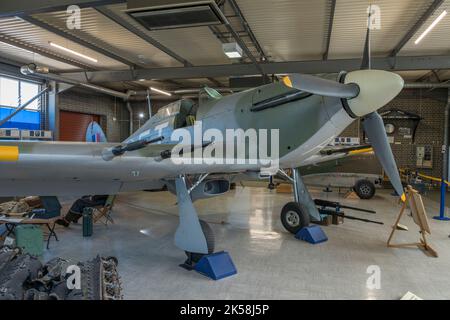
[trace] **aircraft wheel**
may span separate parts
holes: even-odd
[[[207,222],[203,221],[204,220],[199,220],[201,227],[206,239],[208,251],[208,255],[214,252],[215,246],[215,239],[214,234],[212,229]],[[185,251],[186,254],[188,258],[191,262],[197,263],[205,254],[200,253],[196,253]]]
[[[283,208],[281,212],[281,221],[285,229],[294,234],[304,227],[308,226],[310,223],[310,218],[308,213],[306,209],[303,205],[296,202],[291,202],[286,204]]]
[[[375,186],[371,181],[367,180],[358,180],[353,189],[360,199],[371,199],[375,194]]]

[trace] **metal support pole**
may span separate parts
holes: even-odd
[[[149,119],[152,117],[152,113],[151,98],[150,91],[151,90],[147,89],[147,94],[146,98],[147,98],[148,109]]]
[[[134,121],[133,116],[134,118],[133,110],[129,101],[126,101],[126,105],[127,109],[129,112],[130,122],[129,126],[130,136],[133,134],[134,130],[133,121]]]
[[[294,197],[295,201],[304,205],[308,211],[308,213],[312,219],[312,220],[317,221],[322,221],[318,210],[307,189],[303,182],[298,168],[293,168],[293,177],[294,181],[293,185],[294,191]]]
[[[42,94],[46,93],[49,89],[49,87],[47,86],[36,95],[26,102],[25,104],[18,106],[16,110],[5,118],[1,120],[0,121],[0,126],[2,126],[4,124],[25,108],[34,101],[39,98]]]
[[[450,221],[450,217],[446,217],[446,198],[447,186],[445,182],[448,181],[448,177],[449,153],[448,147],[449,143],[449,137],[450,129],[449,131],[450,122],[449,124],[450,108],[450,88],[448,92],[447,104],[445,109],[444,118],[444,139],[442,149],[442,155],[443,159],[442,164],[442,171],[440,203],[440,211],[439,216],[434,217],[435,220],[446,221]]]
[[[52,87],[48,94],[47,108],[48,114],[48,129],[53,132],[53,140],[59,140],[59,123],[58,119],[59,119],[58,96],[58,90],[59,84],[53,81],[51,81],[46,85]]]

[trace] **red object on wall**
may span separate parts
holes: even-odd
[[[100,124],[100,116],[91,114],[80,113],[67,111],[60,111],[60,120],[59,141],[76,141],[83,142],[85,141],[86,131],[90,122],[94,121]]]

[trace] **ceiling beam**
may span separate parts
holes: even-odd
[[[76,60],[68,59],[64,58],[60,56],[34,46],[27,45],[23,43],[9,37],[0,34],[0,43],[2,42],[7,44],[18,48],[24,50],[47,57],[47,58],[61,62],[70,65],[74,66],[81,69],[92,69],[86,64],[84,64]],[[28,61],[31,62],[33,61]]]
[[[137,36],[144,40],[148,43],[162,51],[176,60],[180,62],[185,66],[193,66],[190,62],[180,56],[154,39],[146,33],[142,31],[138,28],[110,10],[104,7],[96,7],[95,10],[102,14],[113,21]]]
[[[334,20],[336,5],[336,0],[330,0],[330,5],[331,5],[329,21],[328,28],[327,36],[326,41],[326,47],[325,51],[323,55],[323,60],[328,60],[330,46],[332,33]]]
[[[126,59],[114,53],[109,50],[104,49],[80,38],[72,34],[62,30],[58,28],[48,24],[40,20],[30,16],[22,16],[21,19],[25,20],[25,21],[57,35],[90,49],[98,53],[120,62],[124,64],[134,68],[136,66],[133,62]]]
[[[37,13],[66,10],[68,6],[73,5],[77,5],[81,8],[86,7],[92,7],[126,2],[126,0],[16,0],[8,1],[0,1],[0,18],[35,14]]]
[[[268,61],[269,60],[263,49],[256,38],[256,37],[253,32],[243,14],[240,8],[236,2],[235,0],[228,0],[228,2],[239,19],[244,29],[250,38],[255,47],[258,51],[261,57],[264,61]]]
[[[251,63],[245,63],[241,64],[216,65],[200,66],[140,69],[134,70],[133,74],[128,71],[101,71],[87,72],[86,75],[90,82],[94,82],[131,81],[139,79],[154,79],[158,80],[175,79],[181,79],[254,75],[259,74],[259,70]],[[301,61],[260,63],[260,66],[265,74],[276,74],[299,73],[313,74],[318,73],[337,73],[343,70],[351,71],[360,69],[361,59],[352,59]],[[450,69],[450,56],[400,56],[395,58],[373,58],[372,65],[374,69],[398,71],[417,70],[446,69]],[[85,73],[66,73],[66,77],[71,77],[75,79],[85,79]]]
[[[219,7],[219,15],[221,15],[221,21],[222,19],[224,25],[231,34],[235,40],[244,51],[248,58],[250,59],[254,66],[258,71],[258,73],[262,74],[264,76],[265,74],[263,70],[260,66],[258,62],[250,51],[247,46],[244,42],[236,32],[230,22],[225,15],[221,9]]]
[[[419,19],[414,25],[405,35],[395,47],[390,54],[391,57],[395,57],[410,40],[424,24],[434,13],[442,4],[445,0],[434,0],[434,1],[426,11]]]

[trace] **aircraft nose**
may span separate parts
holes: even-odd
[[[345,76],[344,84],[354,83],[359,86],[360,90],[359,94],[354,98],[346,100],[350,110],[356,117],[361,117],[371,113],[383,107],[400,93],[404,86],[404,80],[397,74],[390,72],[379,70],[360,70],[356,71],[350,72]]]

